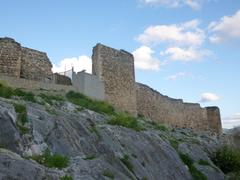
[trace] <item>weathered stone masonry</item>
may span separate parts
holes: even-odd
[[[184,103],[183,100],[170,98],[159,93],[146,85],[135,82],[134,61],[133,55],[123,50],[118,50],[99,44],[93,48],[92,65],[92,71],[93,75],[83,72],[73,73],[73,80],[66,76],[51,73],[52,65],[46,53],[23,47],[13,39],[9,38],[0,38],[0,79],[8,81],[11,85],[22,88],[34,89],[41,88],[66,91],[73,90],[78,91],[98,100],[106,100],[121,111],[126,111],[134,115],[138,114],[155,121],[179,127],[191,128],[197,130],[211,130],[212,132],[221,133],[222,128],[220,114],[218,107],[210,107],[202,108],[199,104],[189,103]]]
[[[46,53],[31,49],[23,47],[13,39],[9,38],[0,38],[0,74],[3,74],[20,78],[21,77],[27,79],[35,80],[39,81],[42,80],[52,73],[51,69],[52,65],[49,59],[48,58]]]
[[[202,108],[199,104],[193,103],[184,103],[183,100],[170,98],[167,96],[165,96],[145,85],[138,83],[136,84],[137,94],[137,107],[138,113],[142,115],[155,121],[172,125],[179,127],[186,127],[198,130],[210,130],[214,132],[221,133],[221,124],[220,113],[217,107],[212,107]]]
[[[105,89],[105,97],[107,101],[116,107],[121,111],[127,111],[133,114],[137,114],[136,99],[135,79],[134,66],[134,60],[133,55],[123,50],[118,50],[99,44],[98,44],[93,48],[92,65],[92,69],[93,75],[98,76],[101,81],[103,81]]]
[[[0,38],[0,73],[16,77],[20,77],[21,59],[21,54],[22,52],[21,45],[13,40],[14,39],[6,38]]]
[[[122,111],[126,111],[135,114],[139,114],[154,121],[180,127],[185,127],[197,130],[210,130],[217,133],[221,133],[221,122],[219,109],[216,107],[212,107],[202,108],[198,103],[185,103],[180,99],[175,99],[165,96],[143,84],[135,83],[134,63],[134,59],[132,55],[126,51],[113,49],[98,43],[93,49],[93,54],[92,58],[93,62],[92,70],[94,75],[96,75],[104,82],[105,90],[105,97],[107,101]]]

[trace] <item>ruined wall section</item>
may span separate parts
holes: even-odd
[[[136,82],[137,96],[137,107],[138,113],[150,119],[161,123],[165,123],[171,125],[179,127],[185,127],[194,129],[199,130],[209,130],[208,115],[206,108],[201,108],[199,104],[189,103],[185,103],[180,99],[175,99],[165,96],[145,85]]]
[[[23,47],[22,49],[21,66],[21,71],[20,75],[22,79],[23,78],[34,80],[41,81],[48,76],[52,74],[51,67],[52,69],[52,65],[46,53],[31,49]]]
[[[98,76],[101,81],[103,81],[104,85],[105,96],[106,100],[114,106],[121,111],[126,111],[132,114],[137,115],[136,106],[136,96],[135,81],[134,64],[134,60],[133,55],[127,52],[122,50],[118,50],[99,44],[97,44],[93,49],[93,54],[92,58],[93,62],[92,71],[94,75]]]
[[[14,41],[16,40],[9,38],[0,38],[0,74],[2,74],[15,77],[20,77],[20,72],[21,56],[22,52],[21,49],[21,45],[18,43]]]
[[[212,106],[214,107],[206,107],[208,119],[209,129],[213,131],[213,132],[217,132],[219,135],[222,131],[222,127],[221,120],[220,111],[218,107]]]

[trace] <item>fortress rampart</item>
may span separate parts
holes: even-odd
[[[195,103],[185,103],[180,99],[174,99],[163,95],[149,87],[142,84],[138,83],[136,84],[137,94],[137,108],[138,114],[143,115],[144,117],[152,119],[158,122],[176,126],[177,127],[186,127],[198,130],[209,130],[220,133],[221,128],[220,112],[217,107],[212,107],[202,108],[199,104]]]
[[[105,100],[121,111],[128,112],[134,115],[142,115],[147,118],[157,122],[168,124],[173,126],[189,128],[202,131],[209,130],[216,133],[222,132],[220,112],[218,107],[210,107],[202,108],[198,103],[186,103],[179,99],[174,99],[163,95],[144,84],[134,82],[135,78],[134,59],[133,55],[123,50],[118,50],[105,46],[101,44],[97,44],[93,49],[92,62],[92,75],[84,72],[72,73],[72,79],[64,75],[56,74],[52,74],[52,65],[46,53],[23,47],[13,39],[9,38],[0,38],[0,80],[5,80],[12,86],[30,89],[38,89],[43,88],[47,90],[59,90],[65,92],[72,90],[80,92],[95,99],[101,100]]]
[[[138,114],[155,121],[179,127],[185,127],[197,130],[210,130],[219,133],[221,132],[221,122],[219,109],[216,107],[212,107],[202,108],[198,103],[185,103],[180,99],[174,99],[163,95],[144,84],[138,83],[135,82],[134,59],[132,55],[126,51],[113,49],[98,43],[93,49],[93,54],[92,58],[93,62],[92,70],[94,75],[98,76],[104,83],[105,91],[105,97],[107,101],[122,111],[126,111],[134,115]]]
[[[49,59],[48,58],[46,53],[31,49],[23,47],[13,39],[9,38],[0,38],[0,74],[4,74],[10,76],[34,80],[42,80],[52,73],[51,69],[52,65]]]

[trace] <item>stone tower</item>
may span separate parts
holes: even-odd
[[[220,111],[218,107],[214,106],[210,107],[206,107],[208,119],[209,130],[210,130],[219,134],[222,133],[222,127],[221,120]]]
[[[16,40],[9,38],[0,38],[0,74],[2,74],[15,77],[20,77],[21,61],[21,45],[18,43],[14,41]]]
[[[134,59],[133,55],[123,50],[118,50],[105,46],[101,44],[97,44],[93,49],[92,64],[92,74],[98,76],[100,80],[104,82],[105,96],[106,100],[111,104],[121,111],[126,111],[130,113],[135,115],[137,114],[136,101],[135,75],[134,68]]]

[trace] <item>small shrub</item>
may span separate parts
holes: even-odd
[[[121,126],[132,129],[138,131],[144,130],[143,129],[136,118],[125,113],[119,113],[114,116],[112,116],[111,120],[108,121],[108,124]]]
[[[46,102],[51,105],[53,105],[53,101],[64,101],[64,98],[60,96],[53,95],[49,95],[42,93],[38,95],[40,97]]]
[[[225,173],[235,172],[240,171],[240,151],[237,150],[233,148],[228,146],[225,146],[221,148],[216,152],[214,159],[213,157],[213,162]]]
[[[102,175],[111,179],[114,179],[114,174],[108,170],[107,170],[103,172]]]
[[[47,167],[51,168],[55,167],[61,169],[67,167],[69,163],[69,158],[67,156],[63,156],[59,154],[55,154],[51,155],[50,150],[49,152],[48,150],[44,152],[43,155],[39,156],[35,156],[31,158],[37,161],[37,162],[46,166]]]
[[[200,159],[198,163],[201,165],[210,166],[211,166],[208,161]]]
[[[82,159],[87,160],[92,160],[96,158],[96,156],[94,155],[89,155],[84,158]]]
[[[17,120],[16,124],[18,128],[21,133],[21,134],[25,134],[29,133],[29,129],[28,128],[24,126],[28,121],[27,117],[27,113],[26,106],[21,104],[14,104],[14,107],[17,114]]]
[[[176,150],[178,150],[179,141],[180,142],[182,141],[180,140],[175,139],[177,138],[170,137],[172,138],[168,139],[172,147]]]
[[[115,114],[115,111],[113,107],[107,103],[106,102],[93,100],[86,96],[80,93],[78,93],[73,91],[69,91],[66,95],[67,99],[74,104],[78,105],[79,106],[84,107],[88,109],[92,110],[99,113],[103,113],[108,115],[112,115]]]
[[[60,177],[60,180],[72,180],[74,179],[70,176],[66,175],[62,177]]]
[[[123,158],[120,159],[125,166],[132,172],[134,173],[133,168],[133,166],[129,160],[129,156],[125,154]]]
[[[34,94],[30,92],[26,92],[18,88],[14,90],[13,91],[13,95],[16,96],[21,97],[25,100],[27,101],[36,102],[34,96]]]
[[[17,121],[20,121],[21,125],[25,125],[26,122],[27,124],[27,113],[26,106],[21,104],[14,104],[14,106],[15,110],[18,115],[17,116]]]
[[[179,155],[183,162],[187,165],[192,176],[194,180],[207,180],[207,177],[195,167],[193,163],[195,162],[191,159],[191,157],[186,154],[180,153]]]
[[[153,127],[154,129],[162,131],[169,131],[169,130],[166,126],[166,125],[151,121],[150,123]]]
[[[0,97],[7,98],[11,98],[11,97],[13,94],[13,89],[7,86],[5,83],[1,82],[0,83]]]

